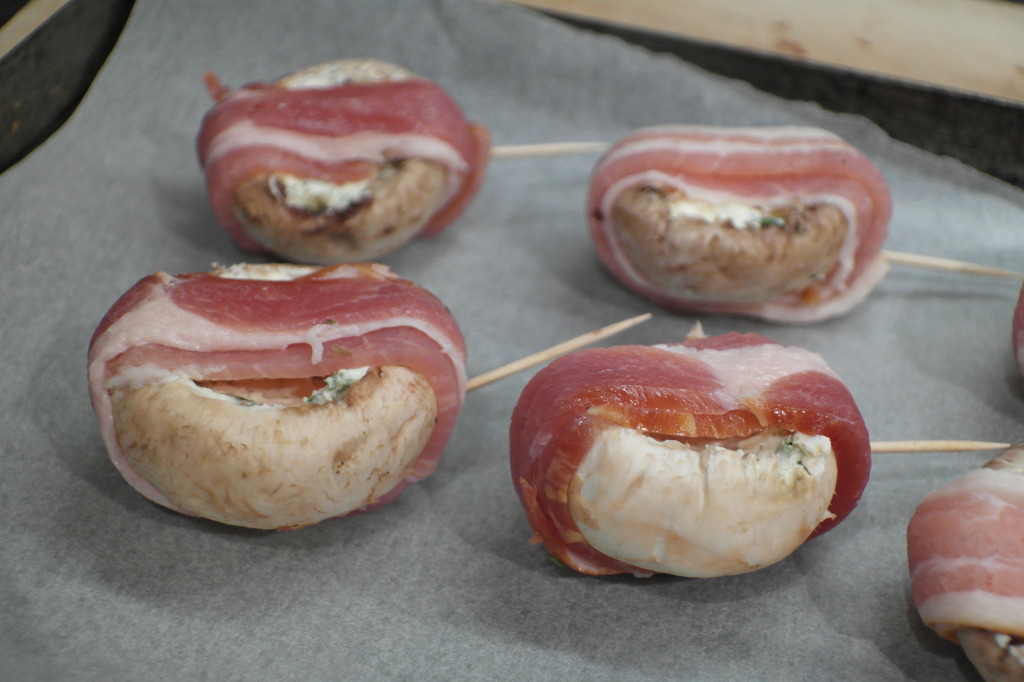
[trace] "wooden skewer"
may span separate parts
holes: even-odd
[[[872,453],[898,453],[921,452],[955,452],[981,450],[1001,450],[1010,447],[1010,443],[989,442],[985,441],[951,440],[913,440],[909,441],[880,441],[871,443]]]
[[[1014,279],[1024,280],[1024,273],[950,259],[886,250],[882,252],[890,262],[934,269],[938,269],[971,274],[977,274]]]
[[[468,392],[564,354],[586,346],[630,328],[648,320],[652,317],[652,313],[646,313],[586,333],[472,378],[467,382],[466,391]],[[983,450],[1002,450],[1010,447],[1011,443],[965,440],[910,440],[906,441],[875,441],[870,444],[873,453],[950,452],[961,452]]]
[[[648,320],[652,317],[652,313],[646,313],[589,332],[480,375],[468,381],[466,387],[466,392],[470,391],[561,355],[583,347],[620,332]]]

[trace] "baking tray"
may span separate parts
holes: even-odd
[[[508,476],[508,418],[531,370],[470,393],[438,471],[380,510],[291,532],[255,532],[187,518],[153,505],[129,488],[108,462],[87,397],[84,358],[90,334],[115,298],[148,273],[206,270],[210,263],[263,259],[239,251],[213,220],[192,142],[209,101],[201,80],[208,69],[232,86],[269,79],[306,65],[343,57],[372,57],[407,65],[444,85],[472,119],[488,125],[498,144],[614,139],[647,124],[814,125],[837,132],[869,155],[887,176],[896,204],[887,248],[1020,269],[1024,204],[1022,191],[964,165],[894,140],[868,120],[778,98],[686,63],[504,3],[470,0],[142,2],[83,102],[59,131],[0,178],[0,317],[0,444],[0,676],[9,679],[226,679],[958,680],[977,679],[959,650],[921,625],[910,602],[903,530],[923,494],[987,460],[991,452],[878,455],[862,504],[844,523],[775,566],[746,575],[710,580],[581,576],[557,566],[535,545]],[[1008,335],[1020,282],[895,267],[867,301],[843,318],[810,325],[779,325],[733,317],[672,315],[629,293],[600,267],[585,230],[584,199],[594,155],[493,160],[482,191],[458,223],[435,239],[416,241],[383,261],[443,299],[463,327],[472,376],[595,327],[649,311],[654,319],[615,338],[614,343],[661,343],[680,339],[699,318],[708,332],[752,331],[820,353],[846,381],[875,440],[958,438],[1012,442],[1020,439],[1024,396]]]

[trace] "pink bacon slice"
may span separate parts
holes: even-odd
[[[599,258],[626,287],[672,310],[738,314],[779,321],[806,322],[844,314],[864,299],[884,276],[887,266],[881,251],[891,213],[891,201],[885,178],[863,154],[830,132],[812,128],[723,128],[700,126],[660,126],[636,130],[617,142],[603,155],[593,170],[587,206],[590,231]],[[614,218],[618,201],[630,190],[645,188],[713,206],[745,206],[763,211],[768,227],[739,226],[727,223],[713,235],[705,230],[682,236],[670,231],[640,238],[650,243],[629,247],[630,241]],[[785,262],[787,245],[758,254],[757,236],[806,233],[806,223],[791,224],[776,216],[818,206],[840,215],[847,229],[827,272],[808,271],[794,288],[757,300],[759,270],[781,272],[802,264]],[[735,298],[727,291],[728,281],[746,282],[744,295]],[[726,262],[725,252],[745,256],[744,265]],[[711,293],[701,291],[711,277],[724,282],[708,289]],[[742,239],[747,246],[723,247],[733,239]],[[666,271],[651,266],[651,261],[661,261]]]

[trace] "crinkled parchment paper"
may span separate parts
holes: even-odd
[[[115,50],[71,121],[32,155],[0,177],[0,619],[0,677],[7,679],[216,679],[955,680],[976,678],[958,649],[922,626],[910,602],[903,531],[923,494],[986,460],[990,453],[878,455],[863,503],[846,522],[777,565],[752,574],[712,580],[581,576],[557,567],[535,545],[507,473],[507,418],[531,370],[472,392],[437,472],[382,509],[293,532],[252,532],[179,516],[144,500],[115,473],[101,443],[85,386],[85,356],[90,334],[116,297],[147,273],[206,270],[210,264],[264,259],[239,251],[212,219],[193,145],[200,119],[211,103],[201,79],[211,69],[229,86],[272,79],[308,64],[346,57],[371,57],[399,63],[441,83],[502,144],[572,140],[612,140],[639,126],[666,123],[817,125],[840,134],[872,158],[890,181],[896,207],[888,247],[1018,269],[1024,264],[1024,193],[955,163],[894,142],[868,122],[777,99],[608,37],[582,32],[518,7],[476,0],[223,0],[139,1]],[[493,161],[481,194],[456,224],[436,239],[413,242],[383,262],[444,299],[460,322],[469,345],[471,376],[604,324],[651,310],[655,319],[606,343],[659,343],[681,339],[696,318],[665,313],[626,291],[599,267],[586,233],[583,203],[594,154]],[[847,382],[875,440],[959,438],[1016,442],[1024,432],[1024,398],[1008,340],[1018,282],[895,267],[868,300],[845,318],[801,327],[706,315],[707,332],[752,331],[820,353]]]

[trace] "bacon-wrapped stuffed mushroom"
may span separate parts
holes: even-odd
[[[738,314],[778,321],[804,322],[843,314],[862,301],[883,277],[888,267],[881,251],[891,213],[891,201],[885,178],[863,154],[830,132],[811,128],[721,128],[698,126],[664,126],[639,129],[614,144],[597,163],[592,176],[588,201],[589,227],[599,257],[622,284],[670,309]]]
[[[270,252],[289,260],[306,263],[331,264],[375,259],[394,250],[415,236],[434,236],[456,219],[475,195],[482,182],[490,150],[490,135],[484,126],[467,122],[455,101],[436,84],[401,67],[373,60],[342,60],[305,68],[270,84],[257,83],[229,92],[210,74],[207,85],[217,102],[204,118],[196,143],[213,211],[227,232],[245,249]]]
[[[986,464],[929,493],[918,506],[907,528],[908,561],[912,582],[912,597],[922,620],[944,638],[960,644],[971,661],[988,682],[1024,681],[1024,446],[1016,444]]]
[[[410,483],[433,472],[463,403],[465,387],[465,345],[456,323],[444,305],[430,293],[375,263],[324,267],[275,265],[245,265],[174,276],[158,272],[139,281],[112,306],[92,336],[88,367],[91,396],[102,437],[114,465],[130,485],[151,500],[179,512],[233,525],[267,529],[298,528],[388,502]]]
[[[623,573],[711,577],[743,573],[781,561],[808,539],[831,528],[853,511],[869,478],[870,446],[863,420],[848,390],[820,356],[800,348],[784,347],[758,335],[731,333],[658,346],[623,346],[579,351],[555,360],[527,384],[513,412],[510,430],[511,470],[516,489],[537,539],[558,560],[577,571],[593,575]]]

